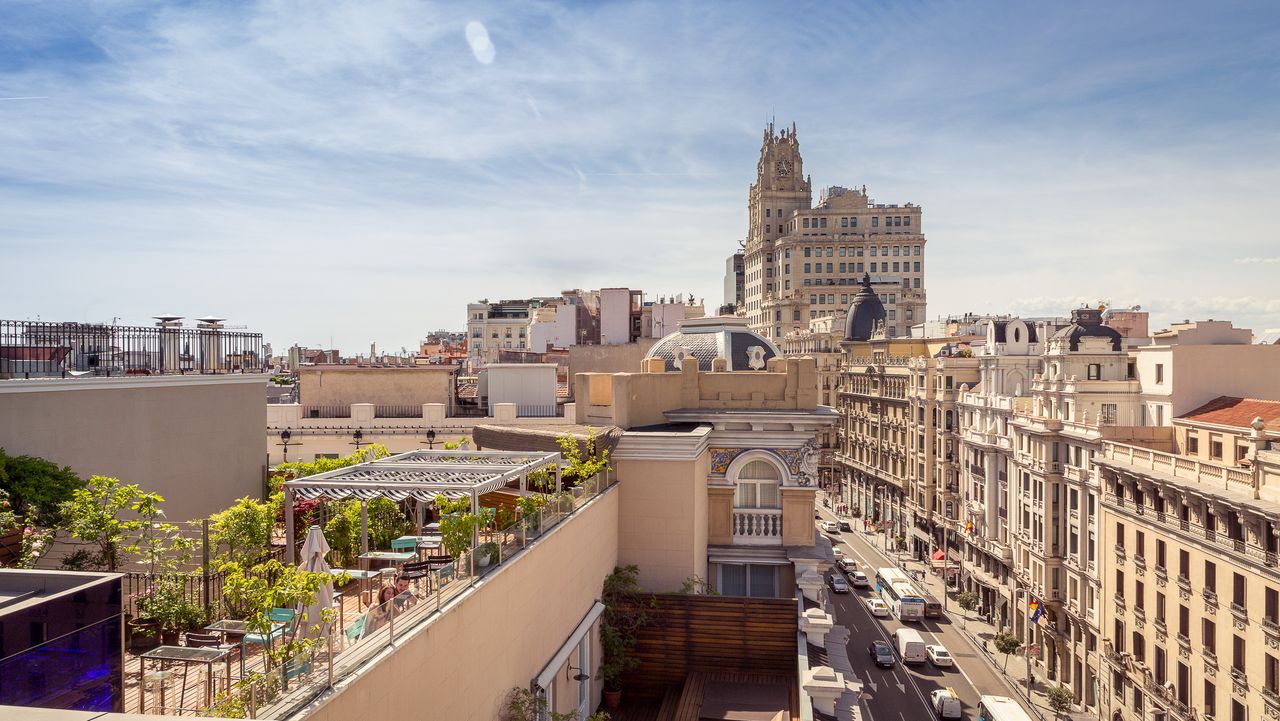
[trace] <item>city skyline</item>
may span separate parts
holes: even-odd
[[[764,124],[795,125],[814,188],[865,185],[876,202],[923,205],[931,251],[929,318],[971,311],[1061,316],[1080,303],[1142,304],[1154,329],[1182,319],[1225,318],[1257,332],[1280,324],[1277,245],[1263,213],[1280,175],[1275,128],[1280,41],[1274,8],[1240,3],[1206,16],[1187,5],[1041,7],[910,4],[775,16],[771,9],[535,6],[444,8],[415,3],[331,3],[321,12],[293,3],[220,5],[16,6],[0,36],[0,246],[12,272],[0,295],[6,317],[141,323],[155,313],[218,314],[262,332],[275,346],[332,344],[348,352],[411,347],[431,329],[463,327],[467,301],[556,294],[562,289],[628,286],[656,295],[690,294],[718,306],[724,261],[747,231],[746,204]]]

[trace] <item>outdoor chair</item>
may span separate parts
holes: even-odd
[[[439,555],[430,555],[425,558],[424,562],[437,568],[449,565],[453,562],[452,556],[445,554],[441,554]]]
[[[144,691],[152,693],[159,691],[159,706],[162,713],[164,711],[165,699],[165,692],[169,683],[176,674],[172,669],[164,669],[145,673],[143,680]]]
[[[428,559],[427,561],[409,562],[404,564],[401,568],[401,578],[414,582],[418,582],[425,578],[429,579],[431,571],[431,563]]]
[[[246,634],[241,640],[241,668],[243,677],[247,652],[247,646],[252,645],[264,646],[264,650],[274,645],[275,639],[284,637],[286,635],[292,635],[294,626],[297,620],[297,613],[294,609],[274,608],[268,614],[269,621],[283,625],[273,628],[267,634],[252,633]]]
[[[354,643],[360,640],[363,635],[367,614],[361,616],[358,620],[345,630],[344,634],[349,643]]]
[[[216,633],[195,633],[189,632],[185,634],[186,646],[192,647],[217,648],[221,650],[236,651],[240,649],[239,644],[226,644],[222,643],[221,635]],[[226,662],[229,675],[231,660],[229,653],[226,658]],[[214,674],[214,685],[216,690],[216,674]],[[209,673],[213,673],[212,669],[209,669]]]

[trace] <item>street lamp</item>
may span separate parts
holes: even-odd
[[[280,430],[279,436],[281,441],[278,445],[282,446],[283,450],[283,462],[287,463],[287,454],[292,434],[289,429]]]
[[[433,428],[430,428],[425,435],[427,441],[429,445],[429,449],[433,450],[436,437],[436,433]]]
[[[363,434],[362,430],[358,429],[353,433],[353,445],[355,445],[357,452],[359,449],[363,439]]]
[[[1030,593],[1028,588],[1022,587],[1014,588],[1014,597],[1015,609],[1018,598],[1022,595],[1026,596],[1026,606],[1023,606],[1024,612],[1026,619],[1026,643],[1024,649],[1024,656],[1026,660],[1026,687],[1028,700],[1030,701],[1032,689],[1031,660],[1031,649],[1033,645],[1034,635],[1032,628],[1033,624],[1029,610]]]

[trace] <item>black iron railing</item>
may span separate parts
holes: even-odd
[[[127,376],[175,374],[261,373],[264,365],[261,334],[227,330],[218,322],[201,322],[195,327],[182,327],[177,320],[150,326],[127,326],[108,324],[0,320],[0,378],[23,378],[89,376]]]

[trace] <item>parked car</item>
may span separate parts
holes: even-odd
[[[834,593],[850,593],[850,586],[843,577],[837,574],[832,574],[829,579],[828,583]]]
[[[833,521],[825,521],[821,524],[822,526],[822,530],[827,533],[834,534],[838,533],[840,529],[837,523]]]
[[[847,574],[851,574],[857,567],[857,562],[853,559],[846,556],[840,559],[838,563],[840,569]]]
[[[887,668],[891,668],[895,665],[896,659],[890,645],[886,642],[882,640],[871,641],[869,648],[869,654],[877,666]]]
[[[854,571],[850,573],[850,581],[852,586],[858,588],[869,588],[870,586],[869,580],[863,572],[859,571]]]
[[[849,520],[845,519],[839,521],[839,529],[842,531],[851,531],[853,530]]]
[[[872,598],[867,600],[867,605],[870,612],[873,616],[880,617],[885,617],[889,616],[889,610],[887,605],[880,598]]]
[[[842,549],[838,545],[833,544],[833,554],[837,562],[838,563],[846,557]]]
[[[945,647],[937,644],[932,644],[925,647],[926,653],[930,662],[937,667],[950,667],[954,666],[954,660]]]
[[[960,701],[951,688],[934,690],[930,695],[931,704],[940,719],[961,719],[963,715]]]

